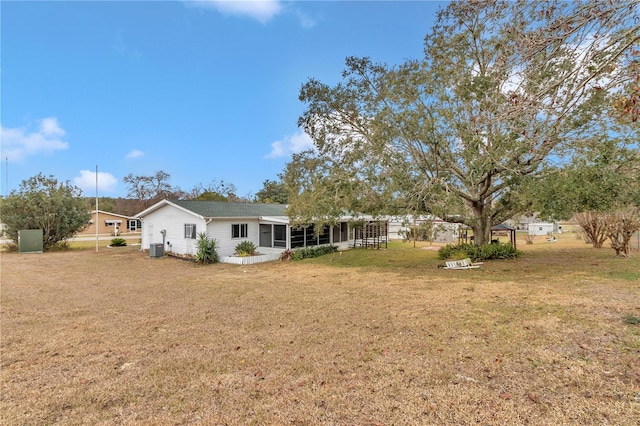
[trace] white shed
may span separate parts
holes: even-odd
[[[543,236],[551,235],[554,233],[559,233],[560,231],[557,223],[547,222],[541,222],[537,223],[530,223],[528,226],[528,235]]]

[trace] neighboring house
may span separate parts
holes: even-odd
[[[141,232],[141,223],[140,219],[99,210],[94,210],[90,212],[91,216],[88,227],[78,234],[79,236],[96,234],[96,225],[98,234],[106,234],[115,236]]]
[[[407,216],[389,216],[385,218],[389,221],[389,239],[411,239],[411,228],[418,227],[428,224],[431,228],[431,241],[449,243],[457,241],[460,237],[462,232],[462,225],[457,223],[450,223],[436,217],[428,215],[416,216],[409,215]]]
[[[529,225],[531,224],[540,222],[540,220],[537,213],[533,213],[535,214],[524,216],[519,217],[516,219],[510,219],[504,222],[509,226],[514,228],[518,231],[529,231]]]
[[[162,244],[164,249],[177,254],[195,254],[197,250],[196,243],[199,232],[204,232],[211,238],[216,240],[218,253],[223,261],[232,261],[226,258],[233,256],[236,246],[243,241],[251,241],[257,248],[260,253],[279,254],[282,250],[327,244],[333,244],[344,248],[348,247],[350,231],[347,217],[336,226],[325,228],[320,235],[316,237],[313,226],[299,228],[290,226],[285,205],[275,204],[240,203],[209,201],[181,200],[162,200],[134,216],[142,221],[142,250],[149,249],[151,244]]]
[[[432,220],[432,241],[436,242],[447,243],[453,243],[457,242],[461,239],[464,234],[465,227],[464,224],[447,222],[442,220]]]
[[[528,228],[528,234],[538,236],[545,236],[554,234],[558,233],[562,233],[562,229],[557,222],[539,222],[537,223],[529,223]]]
[[[402,240],[407,239],[407,237],[411,232],[411,228],[414,226],[418,226],[423,223],[432,220],[433,216],[416,216],[409,215],[405,216],[386,216],[385,218],[389,223],[389,240]]]

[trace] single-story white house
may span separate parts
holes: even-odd
[[[217,250],[221,261],[232,263],[248,263],[240,258],[234,258],[235,247],[242,241],[250,241],[258,248],[257,252],[271,257],[261,261],[277,259],[280,253],[286,249],[332,244],[344,249],[349,246],[350,227],[346,218],[335,226],[327,227],[317,236],[312,225],[305,227],[292,227],[286,212],[286,205],[186,200],[162,200],[133,217],[140,219],[142,226],[142,249],[147,250],[152,245],[162,244],[163,250],[183,255],[194,255],[197,250],[196,243],[198,234],[204,232],[217,241]]]

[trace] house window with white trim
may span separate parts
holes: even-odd
[[[127,228],[128,230],[133,232],[139,229],[141,229],[141,221],[137,219],[131,219],[127,221]]]
[[[194,224],[185,224],[184,226],[185,234],[184,234],[186,239],[196,239],[196,225]]]
[[[232,224],[231,227],[232,234],[232,238],[246,238],[248,234],[248,224]]]

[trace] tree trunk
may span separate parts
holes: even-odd
[[[488,245],[491,241],[491,232],[492,222],[485,209],[485,205],[477,204],[472,206],[474,214],[474,221],[471,225],[474,233],[474,244],[478,246]]]

